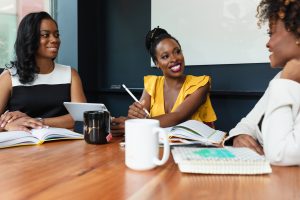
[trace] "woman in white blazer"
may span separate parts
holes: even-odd
[[[278,73],[270,83],[265,93],[249,114],[238,123],[229,133],[227,140],[232,140],[235,147],[247,147],[265,155],[270,162],[275,165],[300,165],[300,69],[300,0],[262,0],[258,7],[257,17],[259,18],[259,25],[267,21],[269,24],[269,31],[270,39],[266,45],[270,53],[270,61],[271,67],[283,67],[282,71]]]

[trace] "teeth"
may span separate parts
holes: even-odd
[[[57,48],[47,48],[51,51],[57,51]]]
[[[173,71],[176,71],[180,69],[180,65],[178,65],[171,67],[172,72]]]

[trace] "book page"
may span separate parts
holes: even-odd
[[[27,144],[34,144],[38,143],[39,140],[31,134],[27,132],[23,131],[9,131],[5,132],[0,132],[0,148],[11,146],[15,146]]]
[[[60,139],[82,139],[83,137],[83,135],[72,131],[67,129],[62,128],[58,128],[48,127],[50,128],[34,129],[31,130],[32,134],[40,140],[42,141]]]
[[[217,130],[216,130],[199,121],[195,120],[189,120],[185,122],[184,122],[173,127],[169,133],[170,136],[178,137],[183,138],[202,141],[209,143],[221,143],[221,142],[226,134],[227,133]]]

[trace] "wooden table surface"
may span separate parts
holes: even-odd
[[[124,161],[125,151],[119,144],[119,139],[104,145],[93,145],[87,144],[82,140],[77,140],[73,141],[59,141],[46,143],[38,146],[28,146],[0,149],[0,199],[114,199],[185,199],[189,200],[194,199],[252,199],[256,200],[261,199],[300,199],[300,167],[272,167],[273,173],[269,175],[258,175],[254,176],[236,175],[214,175],[184,174],[179,171],[171,156],[167,164],[149,171],[134,171],[127,168]]]

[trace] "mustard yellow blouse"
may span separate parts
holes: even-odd
[[[150,75],[144,77],[144,87],[147,92],[151,96],[150,113],[151,117],[153,117],[165,114],[164,103],[164,93],[163,89],[164,83],[164,76],[156,76]],[[187,75],[184,83],[180,91],[176,101],[171,111],[174,112],[180,104],[184,101],[186,97],[194,92],[199,88],[210,82],[210,76],[197,76]],[[214,111],[208,93],[207,98],[205,103],[201,105],[191,118],[192,119],[205,122],[212,122],[217,120],[216,115]]]

